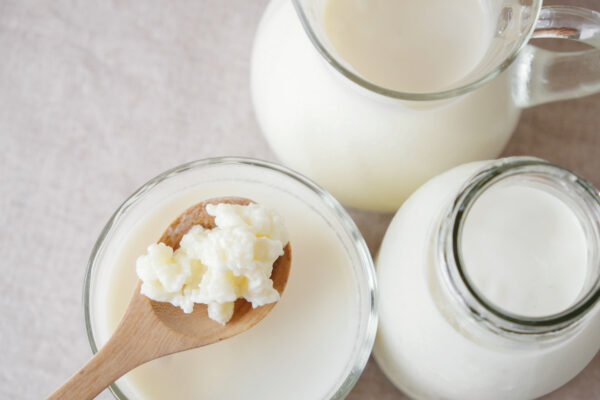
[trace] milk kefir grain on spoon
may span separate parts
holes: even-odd
[[[224,325],[233,315],[235,299],[242,298],[250,302],[255,307],[278,301],[281,295],[273,288],[273,283],[270,278],[274,263],[284,252],[284,247],[288,244],[287,233],[282,220],[274,211],[257,204],[244,205],[220,203],[206,205],[206,212],[215,218],[216,227],[208,230],[200,225],[194,225],[182,238],[178,249],[174,251],[170,246],[160,243],[149,245],[147,254],[138,258],[136,270],[142,282],[141,293],[156,301],[168,302],[179,307],[186,313],[192,313],[194,303],[207,304],[210,318]]]

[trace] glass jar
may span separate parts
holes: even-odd
[[[377,323],[375,275],[370,254],[360,233],[350,217],[333,197],[302,176],[288,169],[259,160],[240,158],[214,158],[189,163],[167,171],[146,183],[121,205],[107,224],[92,251],[84,284],[84,311],[89,343],[94,353],[107,341],[123,313],[136,284],[135,259],[145,251],[145,247],[156,240],[168,224],[189,206],[211,197],[236,196],[249,198],[274,209],[284,218],[292,247],[292,268],[285,292],[275,308],[257,325],[246,332],[222,342],[153,360],[133,370],[110,387],[117,399],[135,398],[152,399],[177,398],[292,398],[336,399],[345,397],[359,377],[370,355]],[[203,388],[191,394],[192,388]]]
[[[566,169],[535,158],[515,157],[500,160],[466,164],[450,170],[426,183],[409,198],[395,216],[384,238],[376,264],[381,298],[379,330],[374,350],[375,357],[384,372],[396,386],[413,398],[476,399],[530,399],[539,397],[561,386],[581,371],[600,349],[600,320],[598,300],[600,293],[600,200],[597,190],[584,180]],[[570,213],[582,233],[581,247],[585,261],[580,287],[572,301],[549,313],[533,314],[517,313],[494,300],[491,292],[483,290],[473,272],[477,266],[467,263],[471,242],[466,241],[466,227],[486,195],[498,189],[515,187],[535,190],[549,195]],[[508,283],[525,282],[524,293],[534,292],[534,285],[543,280],[541,274],[524,281],[526,270],[508,275]],[[481,239],[486,250],[500,248],[500,242],[482,234]],[[527,229],[524,222],[510,231],[516,238]],[[529,235],[528,239],[539,245],[542,238]],[[560,283],[548,293],[559,293]],[[554,272],[549,267],[545,271],[551,278]],[[578,266],[567,264],[566,272]],[[498,215],[508,215],[497,207]],[[561,224],[551,228],[561,232]],[[520,221],[530,221],[525,215]]]
[[[597,48],[575,53],[558,53],[527,45],[530,38],[550,37],[576,40],[600,48],[600,13],[573,7],[542,7],[542,0],[486,0],[480,2],[488,15],[485,31],[491,37],[488,48],[478,64],[450,87],[432,93],[402,92],[373,83],[339,55],[327,34],[324,19],[328,0],[271,0],[257,29],[251,61],[251,84],[253,104],[262,133],[280,161],[313,179],[346,205],[380,211],[395,212],[405,199],[428,179],[448,169],[466,162],[496,158],[501,153],[516,127],[522,109],[543,103],[587,95],[600,91],[600,52]],[[417,14],[415,18],[434,31],[437,27],[424,16]],[[420,49],[425,44],[416,44],[413,48]],[[416,3],[424,0],[403,0]],[[404,59],[412,60],[410,53]]]

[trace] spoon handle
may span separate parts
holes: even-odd
[[[147,307],[143,307],[143,302],[148,300],[140,296],[134,296],[124,316],[109,341],[78,371],[45,400],[74,400],[91,399],[123,375],[134,368],[148,361],[186,348],[185,344],[178,338],[169,333],[156,319],[153,313],[149,312]]]
[[[47,400],[92,399],[117,379],[127,372],[143,362],[132,352],[125,346],[123,340],[114,340],[120,338],[113,336],[100,350],[80,369],[61,386],[57,390],[47,397]]]

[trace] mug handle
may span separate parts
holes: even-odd
[[[550,102],[581,97],[600,92],[600,13],[592,10],[577,7],[557,6],[548,6],[541,9],[532,38],[557,38],[573,40],[587,44],[594,48],[575,52],[559,52],[551,51],[532,46],[525,46],[515,63],[513,71],[516,75],[513,81],[513,93],[515,100],[520,107],[529,107]]]

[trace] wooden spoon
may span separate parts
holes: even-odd
[[[46,399],[91,399],[121,376],[141,364],[166,355],[203,346],[229,338],[245,331],[263,319],[276,303],[272,303],[253,309],[250,303],[242,299],[236,301],[233,315],[230,321],[224,326],[210,319],[207,312],[207,306],[203,304],[196,304],[192,313],[186,314],[179,308],[167,303],[153,301],[140,293],[141,281],[139,281],[133,296],[123,317],[109,341],[77,372]],[[194,225],[201,225],[209,230],[215,227],[214,218],[205,211],[206,204],[224,203],[246,205],[252,203],[249,199],[229,197],[211,199],[191,207],[170,224],[159,240],[175,249],[179,247],[182,236]],[[282,295],[288,279],[291,263],[291,250],[289,242],[284,249],[284,254],[275,261],[271,277],[275,289]]]

